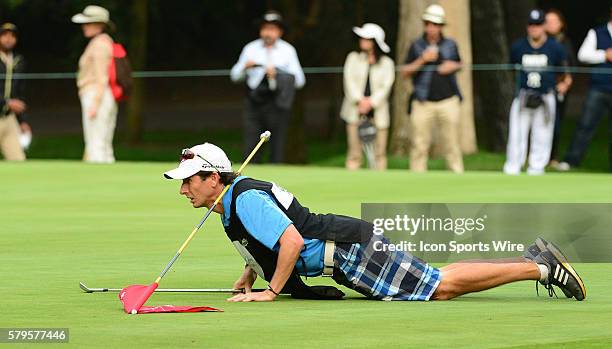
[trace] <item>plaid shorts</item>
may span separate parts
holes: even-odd
[[[373,235],[370,240],[365,246],[359,243],[349,244],[337,243],[334,255],[334,261],[335,265],[333,279],[338,283],[355,290],[369,298],[381,300],[416,300],[425,301],[430,299],[441,280],[441,274],[439,270],[407,252],[395,251],[375,251],[374,244],[379,241],[386,245],[390,242],[383,236]],[[380,249],[381,243],[376,245]]]

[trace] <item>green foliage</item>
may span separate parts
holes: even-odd
[[[5,3],[8,8],[12,9],[17,7],[21,5],[26,0],[5,0]]]

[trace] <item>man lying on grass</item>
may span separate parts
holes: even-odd
[[[164,173],[165,178],[182,180],[179,193],[186,196],[195,208],[211,206],[224,187],[230,185],[229,189],[213,211],[219,213],[227,235],[247,263],[242,275],[234,284],[235,289],[245,289],[247,293],[235,295],[229,301],[272,301],[281,293],[288,293],[297,298],[320,299],[339,299],[344,294],[332,286],[306,286],[299,275],[310,277],[328,275],[337,283],[353,289],[369,298],[383,300],[448,300],[467,293],[481,291],[512,282],[537,279],[548,291],[551,297],[554,293],[552,285],[559,287],[567,297],[583,300],[586,294],[584,283],[556,246],[541,239],[529,247],[525,255],[512,262],[487,261],[451,264],[437,269],[407,252],[395,251],[378,251],[373,248],[376,242],[388,243],[384,236],[373,234],[373,225],[360,219],[340,215],[312,213],[290,193],[273,183],[253,179],[235,174],[229,160],[223,150],[212,144],[207,143],[183,150],[179,167]],[[264,292],[250,292],[257,275],[270,283]]]

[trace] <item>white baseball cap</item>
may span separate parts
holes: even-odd
[[[224,173],[231,173],[233,172],[230,160],[228,158],[223,150],[214,144],[209,143],[205,143],[186,149],[184,149],[181,154],[181,159],[178,167],[164,173],[164,177],[168,179],[179,179],[181,180],[192,176],[201,171],[208,171]]]
[[[422,20],[425,21],[433,23],[442,25],[445,24],[445,12],[442,6],[435,4],[434,4],[427,7],[423,15],[422,16]]]
[[[114,25],[110,20],[110,15],[108,10],[102,7],[94,5],[90,5],[84,8],[83,13],[79,13],[73,16],[71,19],[73,23],[81,24],[88,23],[105,23],[110,25]]]
[[[385,42],[385,33],[383,29],[379,25],[372,23],[366,23],[361,27],[353,27],[353,32],[360,37],[366,39],[374,39],[376,43],[383,52],[388,53],[390,50],[389,46]]]

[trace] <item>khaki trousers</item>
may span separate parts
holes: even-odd
[[[0,117],[0,149],[5,159],[11,161],[23,161],[26,159],[25,154],[21,146],[19,140],[20,130],[15,114],[9,114],[8,116]]]
[[[355,170],[361,167],[363,160],[363,154],[362,145],[358,133],[359,122],[354,123],[347,123],[346,126],[348,149],[346,164],[346,168],[350,170]],[[376,170],[385,170],[387,167],[387,162],[386,151],[388,135],[388,129],[377,129],[376,137],[374,147],[376,166]]]
[[[439,128],[440,141],[442,145],[445,159],[448,169],[456,173],[462,173],[464,169],[458,139],[460,111],[460,102],[458,96],[454,96],[443,100],[435,102],[429,101],[414,101],[412,107],[411,121],[412,135],[412,145],[410,153],[410,170],[417,172],[423,172],[427,171],[427,163],[429,151],[431,145],[432,131],[433,127]]]
[[[88,118],[87,113],[93,102],[95,91],[86,91],[81,97],[82,115],[85,146],[84,161],[95,163],[113,163],[115,160],[112,143],[115,129],[118,109],[110,88],[106,88],[96,114],[95,118]]]

